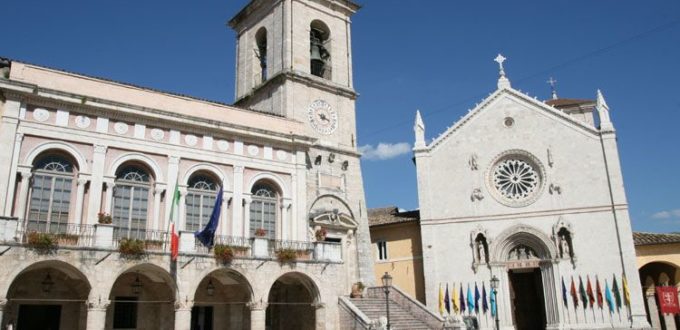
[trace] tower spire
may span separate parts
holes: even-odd
[[[498,85],[498,89],[509,88],[511,87],[510,81],[506,77],[504,68],[503,64],[506,59],[503,55],[499,53],[494,60],[496,62],[499,64],[499,77],[497,87]]]
[[[609,108],[601,91],[599,89],[597,90],[596,109],[598,113],[600,121],[600,129],[606,131],[613,130],[613,125],[610,118],[609,112]]]
[[[418,148],[420,147],[424,147],[426,146],[425,139],[425,127],[419,110],[416,111],[416,116],[414,126],[415,142],[414,147]]]

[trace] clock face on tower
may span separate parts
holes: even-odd
[[[316,100],[308,107],[308,118],[311,126],[318,132],[322,134],[329,135],[333,133],[337,129],[338,123],[338,116],[336,111],[324,100]]]

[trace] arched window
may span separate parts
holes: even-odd
[[[267,184],[262,183],[258,183],[251,189],[252,201],[250,208],[250,235],[255,237],[255,230],[262,228],[265,232],[265,237],[272,239],[276,238],[277,203],[278,199],[277,194],[273,187]]]
[[[149,193],[151,185],[151,178],[146,170],[138,166],[131,165],[121,167],[116,174],[116,180],[113,195],[113,204],[112,213],[115,238],[121,238],[125,237],[132,238],[145,239],[148,209]]]
[[[215,202],[219,186],[214,178],[204,175],[198,174],[193,176],[189,179],[186,200],[186,213],[185,230],[192,231],[202,230],[210,219]]]
[[[258,30],[255,37],[256,46],[255,53],[257,59],[259,63],[260,70],[260,74],[256,78],[261,79],[257,83],[264,82],[267,78],[267,30],[263,27]]]
[[[68,223],[72,186],[73,186],[74,170],[71,162],[64,157],[57,155],[48,155],[39,159],[35,162],[34,167],[35,171],[32,178],[31,185],[31,195],[29,211],[27,222],[27,230],[32,231],[59,233],[66,232]]]
[[[331,79],[331,67],[330,62],[331,58],[331,54],[329,49],[330,33],[328,26],[319,20],[316,20],[311,23],[310,28],[310,71],[313,75],[327,79]]]

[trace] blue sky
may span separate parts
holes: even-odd
[[[558,95],[569,98],[594,98],[596,89],[601,89],[606,97],[617,132],[624,175],[634,229],[648,231],[680,231],[680,146],[680,2],[673,0],[662,1],[588,0],[522,1],[364,0],[363,9],[353,17],[353,39],[355,88],[361,95],[357,102],[358,142],[368,150],[378,150],[362,160],[368,207],[395,205],[405,209],[417,209],[417,192],[414,167],[409,149],[413,142],[412,126],[415,109],[421,109],[427,129],[427,139],[435,137],[496,88],[497,66],[492,60],[500,52],[507,56],[506,71],[514,87],[546,100],[551,92],[545,81],[552,76],[557,80]],[[2,6],[3,18],[0,22],[0,55],[33,63],[229,103],[233,101],[235,34],[224,24],[248,1],[232,0],[190,2],[174,0],[61,1],[5,0]]]

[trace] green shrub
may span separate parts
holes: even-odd
[[[277,249],[275,252],[277,259],[281,264],[288,263],[292,263],[296,261],[298,255],[298,251],[295,250],[290,248],[284,248],[280,249]]]
[[[46,233],[30,232],[27,236],[27,243],[30,249],[35,251],[40,254],[48,254],[54,252],[58,246],[57,240],[52,234]]]
[[[124,238],[119,241],[118,250],[122,257],[132,259],[139,259],[143,257],[146,253],[146,242],[142,240]]]

